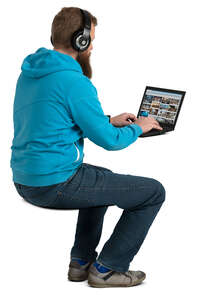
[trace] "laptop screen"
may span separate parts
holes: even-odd
[[[179,91],[180,92],[171,90],[147,87],[146,88],[142,101],[139,111],[138,116],[151,116],[153,117],[160,123],[168,125],[171,124],[171,125],[175,125],[183,98],[185,92]]]

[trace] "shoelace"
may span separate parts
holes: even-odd
[[[127,270],[129,271],[124,272],[114,271],[117,273],[121,275],[126,275],[124,276],[130,277],[131,275],[131,271]]]

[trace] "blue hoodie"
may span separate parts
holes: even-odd
[[[57,51],[48,49],[41,47],[34,53],[27,56],[24,60],[21,67],[21,72],[17,81],[13,110],[14,134],[11,147],[12,151],[10,166],[12,169],[14,182],[30,186],[47,186],[63,182],[76,172],[83,162],[84,154],[83,150],[84,146],[84,138],[88,138],[97,145],[111,151],[124,149],[134,142],[142,132],[142,128],[136,124],[131,124],[127,126],[119,128],[109,123],[109,119],[104,113],[97,95],[97,91],[90,79],[84,75],[80,64],[73,58],[69,55],[63,54]]]

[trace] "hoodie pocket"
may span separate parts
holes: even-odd
[[[74,161],[77,162],[79,160],[80,156],[80,152],[76,144],[75,143],[74,141],[75,148],[76,146],[77,154],[77,159]]]

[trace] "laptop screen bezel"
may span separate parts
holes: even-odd
[[[175,124],[167,124],[160,121],[159,122],[159,123],[164,125],[166,126],[174,129],[178,118],[179,114],[183,101],[184,97],[185,97],[186,91],[176,90],[163,88],[148,86],[146,86],[142,99],[137,116],[138,119],[140,115],[140,112],[144,98],[146,94],[147,89],[151,89],[157,91],[163,92],[167,92],[181,95],[180,105],[179,106],[174,123]]]

